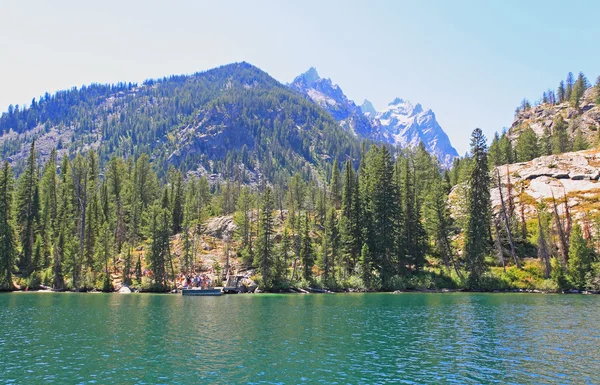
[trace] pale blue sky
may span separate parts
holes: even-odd
[[[379,110],[397,96],[433,109],[460,154],[468,149],[470,131],[480,126],[488,136],[512,123],[514,109],[523,97],[537,99],[545,89],[555,86],[569,72],[583,71],[593,83],[600,72],[600,23],[600,1],[535,1],[531,0],[415,1],[282,1],[57,1],[0,1],[0,111],[6,111],[9,104],[26,104],[41,94],[93,82],[141,81],[147,78],[200,71],[235,61],[247,61],[261,68],[283,83],[289,82],[298,74],[315,65],[322,77],[329,77],[359,104],[368,97]]]

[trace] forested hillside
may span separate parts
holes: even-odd
[[[36,139],[41,158],[46,161],[52,149],[56,147],[59,160],[66,153],[72,158],[75,154],[94,149],[102,166],[113,156],[136,158],[145,153],[150,155],[155,170],[163,178],[170,165],[184,171],[197,171],[203,174],[218,174],[223,178],[244,181],[283,181],[296,172],[301,172],[307,177],[315,171],[323,177],[329,172],[334,158],[350,159],[358,163],[360,142],[338,126],[336,121],[319,107],[278,82],[262,71],[246,63],[236,63],[188,76],[174,76],[157,80],[148,80],[141,85],[131,84],[104,85],[96,84],[33,99],[29,107],[10,106],[0,119],[0,157],[9,160],[16,172],[22,172],[31,140]]]

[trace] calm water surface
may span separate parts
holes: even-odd
[[[236,295],[217,297],[183,297],[179,295],[152,295],[13,293],[0,295],[0,383],[35,384],[193,384],[202,383],[245,384],[418,384],[600,384],[600,331],[600,296],[572,296],[517,294],[400,294],[272,295]]]

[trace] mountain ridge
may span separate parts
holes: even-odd
[[[443,167],[450,167],[454,158],[458,157],[458,153],[451,144],[449,138],[437,121],[435,115],[431,109],[424,110],[421,104],[414,105],[397,96],[383,111],[377,111],[369,100],[365,99],[363,103],[359,106],[345,95],[339,85],[335,84],[328,78],[321,78],[316,69],[312,66],[308,71],[296,77],[289,86],[305,95],[330,113],[342,126],[357,136],[403,147],[413,147],[423,142],[428,151],[436,156]]]

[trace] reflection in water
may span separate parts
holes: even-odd
[[[398,382],[411,383],[527,383],[592,383],[600,377],[600,368],[594,360],[600,352],[600,336],[592,320],[600,319],[599,296],[444,294],[239,295],[216,297],[185,297],[173,295],[135,295],[14,293],[0,295],[0,383],[192,384],[197,383],[338,383],[365,384]]]

